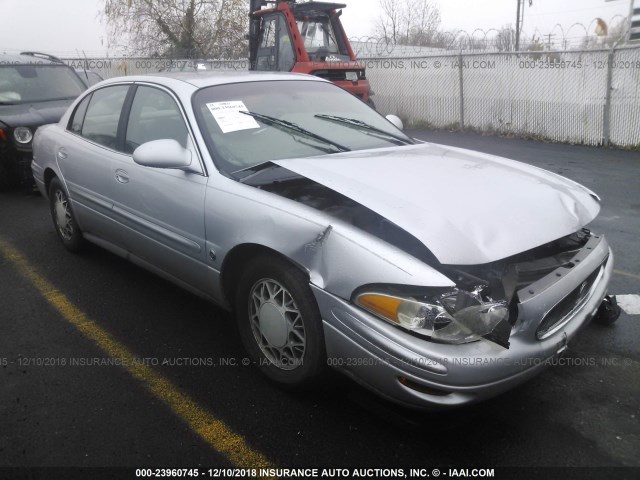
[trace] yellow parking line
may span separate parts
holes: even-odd
[[[637,279],[640,279],[640,275],[628,272],[618,270],[614,270],[614,273],[624,276],[626,276]]]
[[[134,377],[140,381],[150,392],[161,400],[196,433],[215,450],[224,456],[234,465],[240,468],[275,468],[265,456],[251,448],[243,437],[235,432],[221,420],[217,418],[198,404],[194,400],[174,386],[170,381],[146,365],[135,360],[139,358],[71,303],[67,297],[37,271],[28,261],[24,255],[4,239],[0,238],[0,253],[17,268],[17,269],[68,322],[75,326],[82,334],[96,344],[111,357],[122,359],[123,367]]]

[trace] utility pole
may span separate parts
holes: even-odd
[[[524,4],[525,0],[517,0],[517,8],[516,29],[516,33],[515,48],[516,52],[520,50],[520,38],[523,24],[524,16],[524,10],[525,6]],[[533,0],[528,0],[529,6],[532,6]]]
[[[520,27],[521,7],[523,10],[524,6],[522,4],[522,0],[517,0],[517,7],[516,28],[516,32],[515,51],[518,52],[520,48]]]
[[[640,0],[631,0],[630,10],[629,17],[629,28],[628,41],[640,41]]]
[[[551,34],[544,35],[548,37],[548,49],[550,52],[551,48],[551,38],[555,36],[555,34]]]

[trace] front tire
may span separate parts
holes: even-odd
[[[265,375],[282,386],[292,388],[308,386],[320,377],[325,368],[326,358],[322,321],[314,296],[309,287],[309,279],[298,269],[284,260],[271,256],[264,256],[252,261],[240,280],[236,301],[236,313],[240,335],[246,350],[253,361]]]
[[[58,178],[54,178],[49,187],[49,194],[50,210],[55,229],[58,237],[68,251],[75,253],[80,251],[83,245],[84,241],[73,212],[71,203],[66,192]]]

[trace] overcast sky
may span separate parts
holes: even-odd
[[[99,13],[103,4],[103,0],[0,0],[0,52],[12,53],[25,50],[43,51],[61,56],[74,56],[83,51],[89,56],[100,56],[106,54],[108,43],[105,28],[100,22]],[[599,16],[608,22],[618,16],[627,16],[631,0],[533,0],[533,6],[526,5],[524,27],[525,34],[544,34],[555,33],[558,42],[561,36],[559,29],[553,27],[559,23],[567,30],[577,21],[587,27],[591,24],[589,34],[593,34],[594,29],[593,20]],[[442,28],[448,30],[465,30],[471,33],[477,28],[487,30],[515,23],[517,0],[441,0],[438,4],[442,18]],[[342,18],[348,35],[352,37],[363,37],[373,35],[376,19],[380,14],[377,0],[341,0],[348,5]],[[574,27],[567,36],[578,37],[583,35],[583,30]]]

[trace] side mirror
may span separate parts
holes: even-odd
[[[140,165],[156,168],[189,170],[192,160],[192,156],[190,151],[184,148],[175,139],[161,139],[144,143],[133,151],[133,158],[134,162]]]
[[[404,130],[404,125],[402,121],[398,116],[390,114],[385,117],[385,118],[397,128],[400,130]]]

